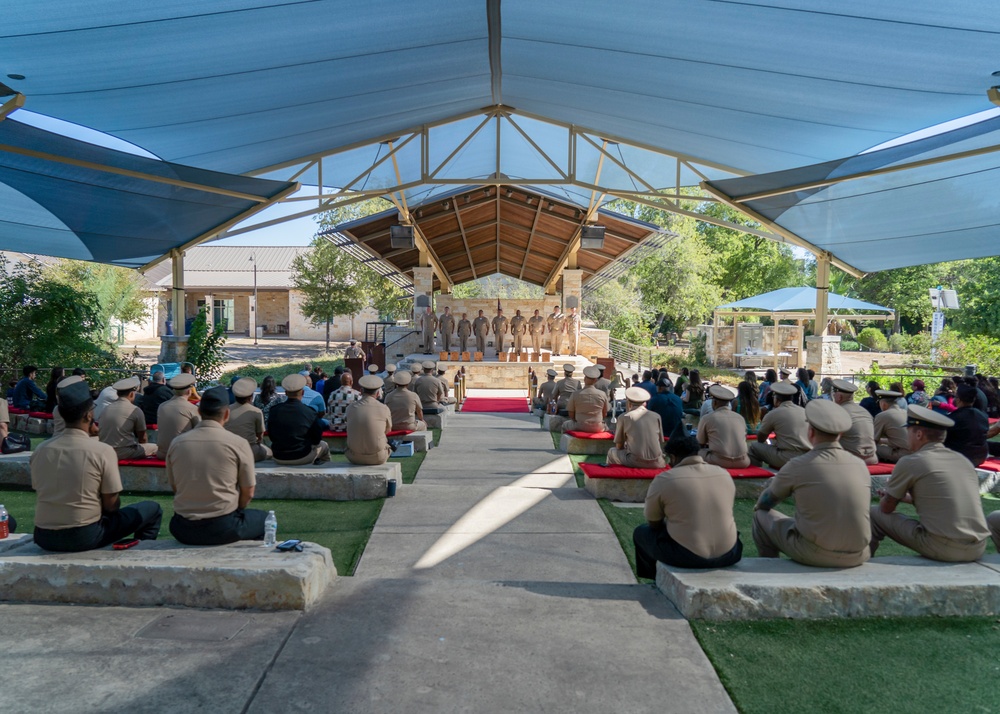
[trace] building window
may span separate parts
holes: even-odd
[[[214,299],[213,304],[213,320],[215,325],[224,325],[226,333],[235,331],[235,318],[234,299]]]

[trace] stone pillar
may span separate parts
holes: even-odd
[[[210,334],[214,330],[214,296],[210,293],[206,293],[204,299],[206,311],[206,315],[207,327]]]
[[[424,313],[426,307],[433,307],[433,286],[434,272],[432,267],[413,267],[413,284],[414,292],[413,315],[414,321],[418,320],[420,315]]]
[[[565,269],[562,273],[562,294],[563,308],[564,312],[573,307],[577,308],[578,313],[582,313],[581,297],[582,293],[582,283],[583,271],[578,269]]]
[[[814,333],[819,336],[826,335],[828,326],[828,306],[830,271],[830,253],[824,252],[817,255],[817,296],[816,315],[814,327]]]
[[[842,373],[840,344],[841,340],[840,335],[813,335],[805,338],[807,356],[805,364],[806,368],[814,370],[817,376],[826,375],[838,375]]]
[[[187,337],[185,333],[186,307],[186,295],[184,287],[184,272],[183,261],[184,253],[174,249],[171,253],[172,268],[171,316],[173,335],[169,336],[161,335],[161,351],[159,357],[161,363],[182,361],[186,358],[187,342]]]

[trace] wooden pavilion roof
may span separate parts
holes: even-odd
[[[431,260],[444,270],[452,286],[499,272],[543,287],[557,281],[571,249],[571,243],[585,220],[586,210],[571,203],[520,187],[500,185],[470,188],[409,208],[412,220],[427,241]],[[399,214],[392,210],[344,224],[328,232],[342,236],[399,273],[412,275],[413,268],[420,266],[419,248],[392,249],[390,245],[390,227],[399,223]],[[583,270],[583,283],[652,237],[663,233],[655,226],[606,211],[599,211],[596,222],[606,228],[604,248],[598,251],[580,249],[577,254],[577,267]],[[440,281],[435,271],[435,289],[440,289]]]

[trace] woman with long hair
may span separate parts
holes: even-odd
[[[778,381],[778,377],[775,369],[770,368],[766,370],[764,379],[759,388],[759,403],[762,407],[766,404],[767,396],[772,385]]]
[[[269,416],[269,411],[272,406],[287,399],[285,395],[277,392],[276,381],[272,375],[266,375],[262,382],[260,391],[254,400],[253,404],[259,408],[263,413],[266,428]]]
[[[954,399],[956,388],[955,382],[950,378],[942,378],[939,388],[930,401],[930,406],[933,410],[944,414],[948,414],[952,412],[957,408],[954,404]]]
[[[743,381],[738,386],[737,391],[736,410],[744,419],[746,423],[746,430],[747,434],[756,433],[760,423],[762,416],[759,402],[756,394],[754,385],[747,381]]]
[[[57,403],[57,384],[64,378],[65,372],[64,368],[60,366],[52,367],[50,374],[50,379],[46,387],[46,404],[45,411],[51,414]]]
[[[700,377],[700,372],[696,368],[689,371],[688,380],[681,398],[685,413],[700,416],[701,410],[705,395],[705,386]]]

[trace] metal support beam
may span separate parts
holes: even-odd
[[[822,336],[827,334],[828,324],[828,315],[830,268],[830,255],[827,251],[816,255],[817,265],[817,299],[815,325],[815,334]]]
[[[0,121],[1,121],[18,109],[23,108],[25,101],[25,95],[17,92],[13,97],[6,101],[0,108]]]
[[[185,334],[186,306],[185,301],[184,270],[184,252],[176,249],[170,252],[172,264],[171,318],[172,316],[174,334],[182,336]]]
[[[474,280],[478,277],[476,274],[475,265],[471,253],[462,220],[460,210],[458,205],[458,201],[453,202],[453,207],[463,245],[469,261],[470,266],[472,270]]]

